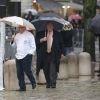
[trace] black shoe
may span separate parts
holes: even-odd
[[[17,90],[16,91],[22,92],[27,90],[25,89],[19,89]]]
[[[36,84],[34,84],[33,86],[32,84],[32,89],[35,89],[36,88]]]
[[[56,84],[52,84],[51,87],[52,88],[56,88]]]
[[[46,85],[46,88],[50,88],[50,85]]]
[[[100,77],[100,73],[96,76]]]
[[[56,88],[56,86],[54,85],[52,85],[51,88]]]
[[[100,70],[95,70],[95,73],[100,73]]]

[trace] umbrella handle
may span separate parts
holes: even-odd
[[[45,32],[45,38],[46,36],[46,30]]]

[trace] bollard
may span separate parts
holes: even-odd
[[[17,76],[16,67],[15,60],[13,59],[11,60],[9,60],[4,63],[4,85],[6,90],[15,90],[19,88]],[[32,68],[33,74],[35,72],[36,66],[36,62],[35,58],[36,60],[35,56],[33,56],[32,63]],[[30,85],[30,82],[27,76],[26,75],[25,73],[25,80],[26,84],[29,83]]]
[[[72,52],[72,54],[71,52],[68,56],[68,68],[69,78],[78,78],[79,76],[79,68],[78,64],[77,55],[76,54]]]
[[[35,73],[36,70],[36,55],[33,55],[32,60],[32,68]]]
[[[45,84],[46,82],[44,74],[43,69],[41,69],[38,76],[36,78],[36,74],[35,76],[34,74],[37,84]],[[37,74],[36,73],[36,60],[37,58],[36,57],[38,56],[34,55],[32,61],[32,65],[33,73]]]
[[[45,84],[46,82],[43,70],[42,68],[39,73],[38,82],[38,84]]]
[[[91,68],[91,59],[90,54],[86,52],[83,52],[79,54],[79,80],[82,81],[87,81],[91,79],[91,71],[92,73]]]
[[[19,88],[18,83],[17,77],[16,70],[15,60],[13,59],[14,60],[9,60],[4,63],[4,84],[5,90],[15,90]]]
[[[68,79],[68,70],[67,61],[67,57],[62,56],[60,62],[59,71],[58,75],[58,79]]]

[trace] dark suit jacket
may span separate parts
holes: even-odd
[[[53,33],[54,31],[53,36],[53,45],[52,43],[51,53],[52,61],[56,63],[57,69],[57,73],[59,70],[59,66],[61,55],[63,52],[63,44],[62,37],[60,32],[54,30]],[[45,57],[47,53],[47,42],[40,43],[40,38],[43,38],[45,36],[45,32],[44,31],[42,32],[37,33],[36,40],[37,54],[40,60],[41,57],[41,59],[40,63],[41,61],[44,62],[45,61],[46,57]],[[43,60],[44,58],[44,61]]]
[[[63,54],[63,50],[64,46],[63,47],[63,42],[62,38],[61,33],[60,33],[56,31],[54,31],[53,38],[53,42],[51,51],[52,55],[52,61],[55,62],[56,66],[57,72],[59,72],[59,66],[60,62],[61,54]]]
[[[52,56],[52,60],[56,62],[56,61],[60,59],[61,55],[63,52],[63,43],[61,35],[62,34],[56,31],[54,31],[53,36],[53,41],[51,50]]]
[[[44,59],[46,55],[46,42],[40,43],[40,39],[44,37],[45,36],[45,32],[43,31],[36,33],[35,39],[36,45],[37,59],[37,64],[38,68],[42,69],[44,65],[45,61],[45,59]]]
[[[61,31],[62,36],[64,45],[64,47],[72,47],[73,43],[72,41],[73,35],[73,30],[70,30],[66,31]]]

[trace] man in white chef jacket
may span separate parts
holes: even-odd
[[[15,54],[16,58],[16,63],[17,75],[19,83],[19,87],[21,87],[17,90],[20,91],[26,91],[25,79],[24,78],[24,73],[27,75],[32,85],[32,89],[34,89],[36,86],[36,82],[34,77],[32,73],[31,67],[32,59],[32,55],[35,53],[36,49],[35,41],[34,37],[31,32],[26,31],[26,27],[24,26],[20,26],[18,27],[19,29],[19,33],[16,34],[13,38],[11,42],[11,43],[14,47],[15,44],[16,48],[16,56]]]

